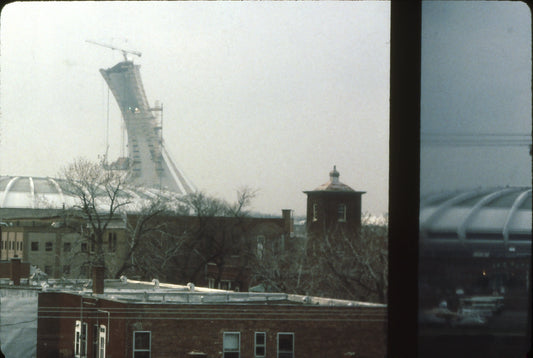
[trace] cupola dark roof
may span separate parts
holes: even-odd
[[[311,191],[306,191],[305,193],[322,191],[333,192],[346,192],[361,193],[365,192],[358,192],[353,189],[349,186],[339,181],[340,174],[337,170],[334,164],[333,170],[329,173],[330,179],[329,181],[319,186]]]

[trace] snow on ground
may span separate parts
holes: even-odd
[[[0,342],[2,351],[6,357],[10,357],[27,358],[36,357],[37,331],[38,303],[38,290],[7,289],[0,289]]]

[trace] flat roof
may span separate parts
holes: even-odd
[[[197,287],[192,284],[182,285],[159,283],[156,279],[151,282],[132,280],[124,278],[118,279],[105,279],[103,294],[93,294],[90,280],[69,280],[50,280],[40,285],[43,292],[61,292],[119,302],[137,304],[233,304],[276,304],[339,307],[387,307],[384,304],[347,300],[282,293],[250,292],[238,292],[201,287]]]

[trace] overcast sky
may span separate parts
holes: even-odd
[[[156,99],[164,103],[164,137],[173,159],[199,190],[233,201],[236,189],[246,186],[259,190],[252,209],[278,215],[283,208],[294,209],[296,215],[305,214],[306,196],[301,191],[310,190],[329,180],[328,174],[336,164],[342,182],[367,193],[363,197],[363,211],[378,215],[386,213],[388,204],[389,4],[382,2],[31,2],[9,4],[1,13],[1,114],[0,175],[57,176],[61,167],[80,156],[96,159],[106,151],[107,88],[98,70],[111,67],[123,59],[119,52],[87,43],[87,39],[143,52],[141,57],[133,60],[140,65],[147,98],[152,105]],[[122,155],[122,136],[120,111],[111,96],[110,117],[110,160]]]
[[[529,9],[524,3],[513,1],[427,1],[423,3],[422,24],[422,76],[421,121],[422,133],[421,164],[421,194],[438,191],[497,186],[531,186],[531,161],[528,145],[531,141],[531,20]],[[469,146],[457,145],[465,140],[469,142]],[[447,145],[435,145],[436,140]]]

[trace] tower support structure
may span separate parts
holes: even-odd
[[[126,129],[128,140],[128,165],[131,180],[134,184],[169,190],[182,194],[190,193],[195,191],[194,186],[177,167],[164,147],[161,131],[162,127],[160,121],[153,112],[162,108],[158,106],[150,107],[145,93],[140,74],[140,66],[135,64],[131,61],[125,60],[108,69],[101,69],[100,72],[113,94],[122,114]]]

